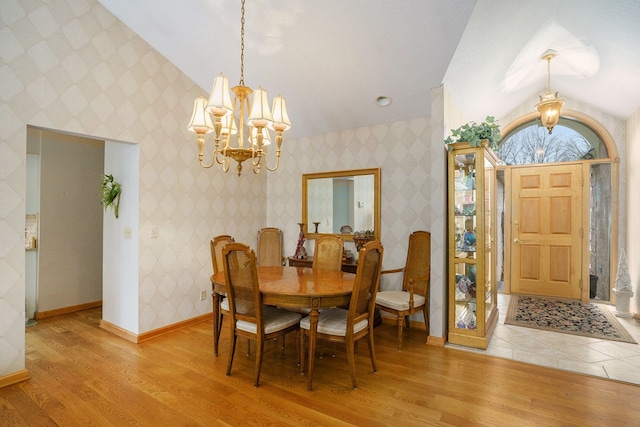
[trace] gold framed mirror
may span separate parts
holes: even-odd
[[[302,221],[304,228],[305,236],[310,239],[314,239],[323,234],[332,234],[339,235],[344,241],[353,241],[353,235],[356,231],[373,230],[375,239],[380,239],[380,168],[338,171],[307,174],[302,174]]]

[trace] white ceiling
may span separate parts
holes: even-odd
[[[640,0],[349,0],[247,0],[245,18],[245,85],[255,88],[262,85],[272,97],[280,93],[285,97],[293,125],[287,136],[296,138],[430,115],[430,89],[444,83],[468,120],[482,121],[486,115],[503,116],[522,103],[530,102],[532,112],[539,95],[547,91],[546,61],[539,58],[549,48],[559,53],[551,63],[551,88],[565,98],[600,106],[603,111],[624,119],[640,107]],[[209,92],[215,75],[223,71],[234,86],[240,80],[240,0],[135,0],[99,0],[105,7],[203,88],[203,97]],[[389,107],[377,107],[375,99],[383,95],[393,99]]]

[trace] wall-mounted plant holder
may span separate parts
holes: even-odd
[[[120,184],[114,179],[113,175],[103,174],[103,179],[101,187],[102,188],[103,198],[101,202],[104,206],[106,211],[106,207],[111,207],[114,209],[115,217],[118,218],[119,214],[119,205],[122,188]]]

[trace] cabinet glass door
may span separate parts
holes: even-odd
[[[454,267],[455,273],[455,327],[461,329],[476,330],[478,326],[476,311],[477,307],[476,282],[477,258],[477,213],[476,168],[476,154],[472,153],[455,155],[454,160],[456,168],[454,174],[454,215],[455,237]]]

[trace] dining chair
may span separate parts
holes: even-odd
[[[430,263],[431,241],[429,231],[415,231],[410,235],[405,266],[398,269],[382,271],[381,274],[403,273],[402,290],[391,290],[379,291],[376,298],[376,308],[396,316],[398,331],[398,351],[401,351],[403,328],[404,324],[409,328],[409,316],[420,311],[423,313],[427,337],[429,333],[429,313]]]
[[[315,240],[315,246],[312,264],[312,269],[317,269],[335,271],[341,271],[342,265],[342,258],[344,243],[342,239],[335,235],[323,235]],[[298,308],[289,308],[289,309],[303,314],[307,314],[310,312],[310,308],[306,307],[302,307]]]
[[[280,266],[284,265],[283,248],[282,232],[280,229],[273,227],[266,227],[258,231],[257,264],[263,266]]]
[[[256,342],[255,378],[254,385],[258,388],[265,341],[282,336],[294,331],[299,331],[300,314],[270,306],[263,305],[258,281],[255,252],[247,245],[240,243],[228,243],[223,250],[225,281],[228,287],[228,294],[231,340],[226,376],[230,376],[238,336],[243,336]],[[297,363],[301,362],[299,348],[297,348],[298,358]]]
[[[321,311],[318,318],[316,338],[335,343],[345,343],[348,363],[350,369],[353,388],[357,388],[355,361],[355,353],[357,341],[367,336],[370,357],[373,371],[377,371],[375,355],[373,330],[376,294],[378,289],[384,248],[378,240],[367,242],[359,253],[359,259],[354,286],[348,309],[340,308],[332,308]],[[301,371],[304,372],[305,340],[311,335],[310,315],[301,320],[300,329]],[[313,374],[313,358],[309,358],[308,376],[309,374],[309,390],[312,386]]]
[[[218,316],[214,320],[213,324],[214,332],[214,355],[218,357],[218,347],[219,339],[222,328],[223,315],[228,315],[228,302],[226,302],[226,293],[214,295],[216,289],[212,289],[212,304],[217,304],[217,307],[213,307],[215,313],[217,310]],[[223,265],[223,261],[222,250],[226,244],[235,241],[233,237],[229,235],[217,235],[210,242],[210,248],[213,273],[221,272],[224,270]]]
[[[312,269],[318,269],[336,271],[340,271],[342,267],[343,252],[344,244],[343,240],[339,236],[329,234],[325,235],[322,235],[315,240],[315,246],[312,265]]]
[[[334,271],[341,271],[343,257],[344,241],[338,236],[329,234],[327,235],[322,235],[315,240],[314,254],[312,264],[312,269],[318,269]],[[304,314],[308,314],[311,310],[307,308],[304,308],[299,311]],[[332,348],[332,356],[335,356],[335,342]],[[323,357],[322,351],[319,358]]]

